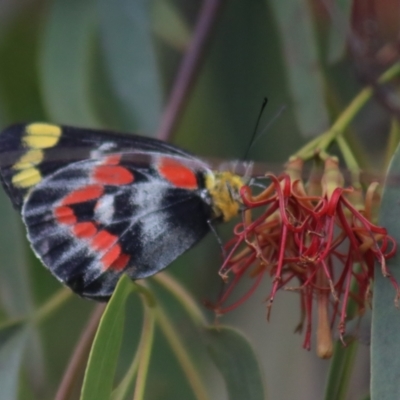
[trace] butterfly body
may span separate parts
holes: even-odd
[[[38,123],[10,127],[0,135],[0,174],[3,185],[14,205],[20,211],[27,230],[28,238],[35,253],[58,279],[82,296],[97,299],[106,299],[110,297],[121,274],[126,273],[133,279],[145,278],[163,269],[202,238],[210,229],[210,223],[214,221],[227,221],[238,213],[241,205],[239,191],[243,184],[242,178],[229,172],[214,172],[204,162],[175,146],[153,139],[132,135]]]

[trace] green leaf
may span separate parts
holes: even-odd
[[[0,126],[5,128],[5,125],[18,121],[25,121],[36,120],[43,117],[43,108],[37,80],[38,38],[42,28],[41,20],[37,17],[41,15],[39,9],[42,7],[25,7],[18,2],[14,2],[15,10],[15,15],[9,8],[5,18],[4,9],[0,12],[1,16],[0,49],[0,94],[2,101],[0,106],[5,108]]]
[[[334,9],[331,14],[333,18],[331,24],[329,33],[328,56],[328,62],[333,63],[338,62],[344,55],[348,42],[347,42],[350,32],[350,21],[352,5],[353,3],[347,0],[338,0],[330,6]]]
[[[105,310],[100,322],[91,350],[85,374],[81,395],[81,400],[109,400],[111,396],[113,382],[124,328],[125,314],[125,304],[129,294],[132,292],[135,286],[128,276],[123,275],[118,284]]]
[[[71,0],[67,2],[63,0],[55,0],[52,5],[43,38],[42,56],[40,60],[40,71],[44,103],[50,118],[58,123],[83,125],[98,126],[97,119],[91,107],[90,98],[90,86],[91,60],[95,48],[96,16],[96,0]]]
[[[26,239],[21,228],[20,218],[12,208],[11,204],[5,193],[1,189],[0,194],[0,220],[4,229],[0,229],[0,257],[1,262],[0,275],[0,295],[3,306],[9,315],[16,317],[21,317],[26,315],[33,311],[33,304],[27,268],[29,264],[27,254],[25,250]]]
[[[251,345],[243,335],[234,329],[228,327],[218,326],[217,328],[213,327],[207,329],[206,334],[206,341],[209,353],[215,364],[223,376],[226,384],[229,400],[265,400],[266,396],[260,366]]]
[[[23,352],[27,344],[29,336],[26,324],[20,321],[1,326],[0,329],[0,384],[1,392],[0,396],[2,399],[13,400],[18,398],[18,391],[19,373],[21,366]]]
[[[20,218],[13,209],[9,200],[3,190],[0,190],[0,220],[3,227],[0,231],[0,297],[1,303],[8,315],[14,317],[21,317],[32,314],[34,310],[33,297],[29,277],[28,270],[31,265],[28,259],[26,248],[27,247],[25,235],[22,230],[22,226]],[[26,360],[29,372],[29,378],[37,388],[44,384],[44,374],[45,376],[42,345],[39,333],[36,326],[31,325],[29,337],[28,356]]]
[[[396,293],[388,278],[382,275],[380,268],[376,268],[373,295],[373,304],[371,346],[371,400],[390,400],[400,398],[400,381],[399,377],[400,361],[398,354],[400,354],[400,310],[395,307],[394,300]],[[400,225],[399,221],[400,209],[400,186],[388,184],[384,187],[379,220],[379,224],[387,229],[389,234],[393,236],[399,247],[400,239]],[[400,283],[400,254],[398,249],[397,254],[387,262],[387,267],[395,279]],[[400,147],[398,147],[390,164],[388,172],[389,182],[391,176],[400,176]]]
[[[99,0],[100,16],[101,42],[106,66],[114,93],[119,102],[127,124],[130,129],[136,129],[145,134],[153,134],[157,126],[161,110],[161,92],[160,81],[152,39],[152,29],[150,15],[150,3],[146,0],[116,0],[112,2],[108,0]]]
[[[183,51],[187,49],[189,43],[191,38],[191,33],[189,27],[176,7],[170,2],[163,0],[156,0],[153,5],[154,25],[153,29],[155,34],[173,48],[179,51]]]
[[[311,11],[304,3],[297,0],[272,0],[267,2],[268,6],[272,8],[280,33],[286,66],[289,88],[291,92],[297,121],[303,136],[313,136],[326,129],[328,125],[328,114],[325,105],[323,85],[323,77],[318,57],[316,36],[313,30]]]

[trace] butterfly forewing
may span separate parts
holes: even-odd
[[[79,128],[42,123],[33,123],[28,125],[22,124],[13,125],[0,134],[0,156],[1,178],[5,188],[15,207],[20,208],[28,191],[45,177],[73,162],[95,158],[110,153],[132,153],[137,158],[142,158],[144,163],[150,163],[145,154],[161,154],[182,157],[189,161],[196,160],[193,156],[179,148],[158,140],[130,134],[117,133],[110,131]]]

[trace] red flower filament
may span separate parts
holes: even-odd
[[[360,313],[364,310],[366,301],[370,296],[375,260],[380,264],[383,275],[389,278],[395,288],[397,300],[399,291],[397,283],[386,268],[386,260],[395,254],[396,244],[393,238],[388,235],[386,229],[371,223],[372,202],[376,193],[377,183],[371,184],[364,195],[361,188],[343,187],[343,178],[339,170],[336,158],[331,157],[326,160],[322,179],[313,173],[305,186],[301,180],[302,162],[299,158],[289,162],[285,173],[280,176],[268,175],[271,183],[260,195],[252,196],[250,187],[243,187],[241,194],[246,209],[243,220],[234,228],[234,238],[226,245],[227,255],[219,273],[227,283],[226,289],[214,308],[220,314],[230,311],[245,301],[255,290],[266,273],[273,278],[271,291],[268,297],[268,318],[278,289],[299,291],[303,316],[301,326],[306,325],[303,347],[310,349],[313,307],[317,307],[318,324],[317,335],[317,353],[325,358],[332,354],[331,329],[337,325],[342,342],[344,337],[349,301],[353,301]],[[233,289],[247,272],[254,280],[253,285],[242,298],[230,305],[225,305]],[[252,213],[254,209],[262,210],[262,214],[253,220]],[[298,284],[292,285],[296,277]]]

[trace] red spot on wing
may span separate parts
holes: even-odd
[[[54,215],[58,223],[62,224],[71,225],[76,223],[77,219],[75,215],[73,210],[69,207],[65,206],[59,206],[54,209]]]
[[[126,254],[122,253],[121,246],[117,242],[117,237],[104,230],[102,230],[94,237],[91,243],[92,248],[95,250],[105,251],[105,254],[101,257],[101,261],[103,265],[103,269],[106,270],[110,269],[116,271],[120,271],[124,269],[128,263],[130,256]]]
[[[103,263],[104,269],[112,268],[113,263],[117,260],[121,253],[121,248],[119,244],[115,244],[109,249],[108,249],[106,253],[102,256],[101,261]]]
[[[107,156],[104,161],[104,164],[109,165],[117,165],[119,164],[121,159],[121,155],[119,154],[112,154],[114,155]]]
[[[97,228],[94,222],[80,222],[73,226],[72,231],[75,236],[82,239],[89,238],[93,237],[97,232]]]
[[[127,265],[129,261],[130,257],[129,255],[123,253],[121,254],[120,254],[118,258],[114,261],[110,267],[112,269],[116,271],[120,271],[124,269]]]
[[[97,199],[103,194],[104,188],[100,185],[90,185],[83,187],[73,191],[63,198],[62,205],[67,205],[80,203],[92,200]]]
[[[197,179],[194,171],[177,161],[170,158],[162,158],[158,166],[158,170],[161,176],[173,184],[178,187],[189,189],[198,189]]]
[[[95,235],[91,241],[91,247],[95,250],[106,251],[116,243],[118,238],[114,235],[105,230],[101,230]]]
[[[93,172],[92,178],[97,182],[104,185],[122,185],[131,183],[134,181],[134,177],[132,173],[124,167],[117,165],[100,165],[95,168]]]

